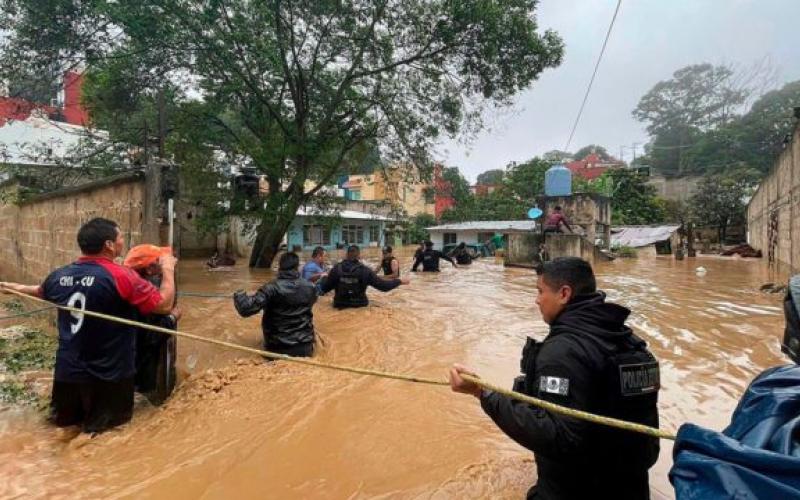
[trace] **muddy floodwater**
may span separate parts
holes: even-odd
[[[522,498],[535,477],[532,455],[497,430],[472,397],[450,393],[449,388],[412,384],[277,362],[266,364],[252,356],[180,339],[178,367],[183,379],[172,399],[160,409],[138,400],[132,423],[92,439],[48,426],[34,410],[0,410],[0,498],[62,497],[67,498]],[[676,262],[668,257],[611,262],[596,268],[600,285],[612,299],[634,310],[629,323],[648,342],[661,363],[662,385],[660,404],[662,427],[673,432],[685,420],[722,430],[747,383],[762,369],[787,362],[778,349],[783,327],[781,297],[758,292],[759,285],[775,279],[762,262],[705,258]],[[330,294],[315,305],[319,360],[442,379],[452,362],[463,362],[491,381],[511,386],[526,335],[542,338],[547,330],[536,308],[533,271],[506,268],[485,258],[468,268],[453,269],[444,261],[442,274],[413,274],[411,284],[386,294],[370,290],[370,308],[339,311],[332,309]],[[261,345],[260,316],[240,320],[229,299],[183,297],[181,330],[255,347]],[[226,293],[241,288],[252,290],[273,275],[270,271],[207,272],[200,261],[183,261],[178,272],[183,291]],[[663,440],[659,462],[650,472],[654,498],[674,497],[667,478],[673,447]],[[404,272],[411,266],[408,249],[401,260]],[[702,264],[708,273],[699,277],[693,269]]]

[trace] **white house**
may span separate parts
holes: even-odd
[[[484,243],[497,233],[507,236],[509,234],[531,232],[537,227],[534,220],[516,220],[512,221],[475,221],[440,225],[427,228],[435,248],[441,249],[443,246],[463,242],[470,244]]]

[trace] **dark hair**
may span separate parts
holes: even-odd
[[[284,271],[293,270],[297,270],[299,266],[299,258],[297,254],[293,252],[288,252],[283,254],[280,258],[279,263],[279,270]]]
[[[428,240],[424,242],[424,244],[426,248],[432,248],[434,244],[433,243],[432,241]]]
[[[350,245],[347,249],[347,258],[349,259],[353,259],[358,257],[360,253],[360,248],[356,245]]]
[[[312,258],[315,258],[322,255],[324,253],[325,249],[321,246],[318,246],[314,248],[312,252]]]
[[[118,234],[118,226],[116,222],[103,218],[94,218],[83,224],[80,228],[77,235],[77,242],[83,254],[92,255],[100,253],[103,249],[106,241],[115,241]]]
[[[386,245],[383,249],[383,253],[390,253],[394,250],[393,249],[390,245]]]
[[[597,291],[595,277],[591,265],[585,260],[575,257],[560,257],[545,263],[542,268],[541,275],[544,280],[549,287],[554,289],[558,289],[563,286],[569,286],[573,291],[573,295],[584,295],[594,293]]]
[[[562,209],[562,207],[560,206],[555,206],[554,209],[556,211],[561,211]]]
[[[462,241],[462,242],[459,243],[458,248],[464,248],[466,247],[466,243]]]

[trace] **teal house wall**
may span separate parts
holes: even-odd
[[[336,248],[337,244],[355,244],[361,247],[367,247],[371,245],[384,246],[385,240],[386,220],[359,218],[350,218],[342,217],[337,223],[330,228],[330,240],[328,244],[319,244],[328,250]],[[319,219],[302,215],[298,215],[289,227],[286,237],[287,246],[290,250],[296,245],[301,246],[303,250],[310,250],[317,246],[318,242],[304,241],[304,235],[303,226],[317,224]],[[342,226],[360,226],[362,230],[362,238],[358,241],[344,241]],[[371,234],[378,237],[374,239],[369,238]]]

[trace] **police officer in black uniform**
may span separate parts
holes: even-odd
[[[367,286],[371,286],[383,292],[387,292],[401,285],[410,283],[408,279],[382,279],[371,269],[359,261],[360,251],[358,246],[352,245],[348,247],[346,259],[334,266],[327,278],[320,288],[321,293],[324,294],[335,289],[333,304],[335,308],[366,307],[369,303],[366,293]]]
[[[538,295],[536,302],[551,331],[541,343],[528,338],[521,363],[522,376],[515,380],[515,390],[564,406],[654,427],[658,426],[657,394],[660,387],[658,363],[642,341],[624,323],[631,311],[621,306],[606,302],[604,294],[596,290],[596,283],[590,264],[578,258],[559,258],[544,264],[537,283]],[[649,498],[648,470],[656,461],[660,449],[657,438],[600,425],[550,412],[481,388],[459,376],[470,371],[456,364],[449,373],[453,391],[472,394],[479,398],[483,409],[509,437],[534,452],[538,473],[538,482],[528,492],[528,499],[565,500],[594,498],[643,500]]]
[[[399,278],[400,274],[399,261],[393,254],[393,248],[387,244],[382,250],[382,260],[375,270],[377,272],[382,271],[386,279]]]
[[[295,357],[311,357],[314,351],[315,335],[312,308],[317,299],[316,286],[309,281],[301,278],[299,271],[299,256],[292,251],[282,255],[279,261],[278,278],[265,284],[252,296],[241,290],[234,292],[233,299],[235,308],[241,317],[249,317],[263,310],[262,327],[265,350]]]
[[[473,256],[470,251],[466,246],[466,242],[461,242],[458,246],[449,253],[450,257],[456,260],[457,264],[462,265],[470,265],[473,260]]]
[[[458,267],[454,260],[450,257],[437,250],[433,250],[433,242],[429,241],[425,241],[425,250],[415,257],[415,261],[412,267],[412,272],[416,272],[420,264],[423,266],[423,272],[440,272],[439,263],[440,259],[443,259],[451,263],[454,267]]]

